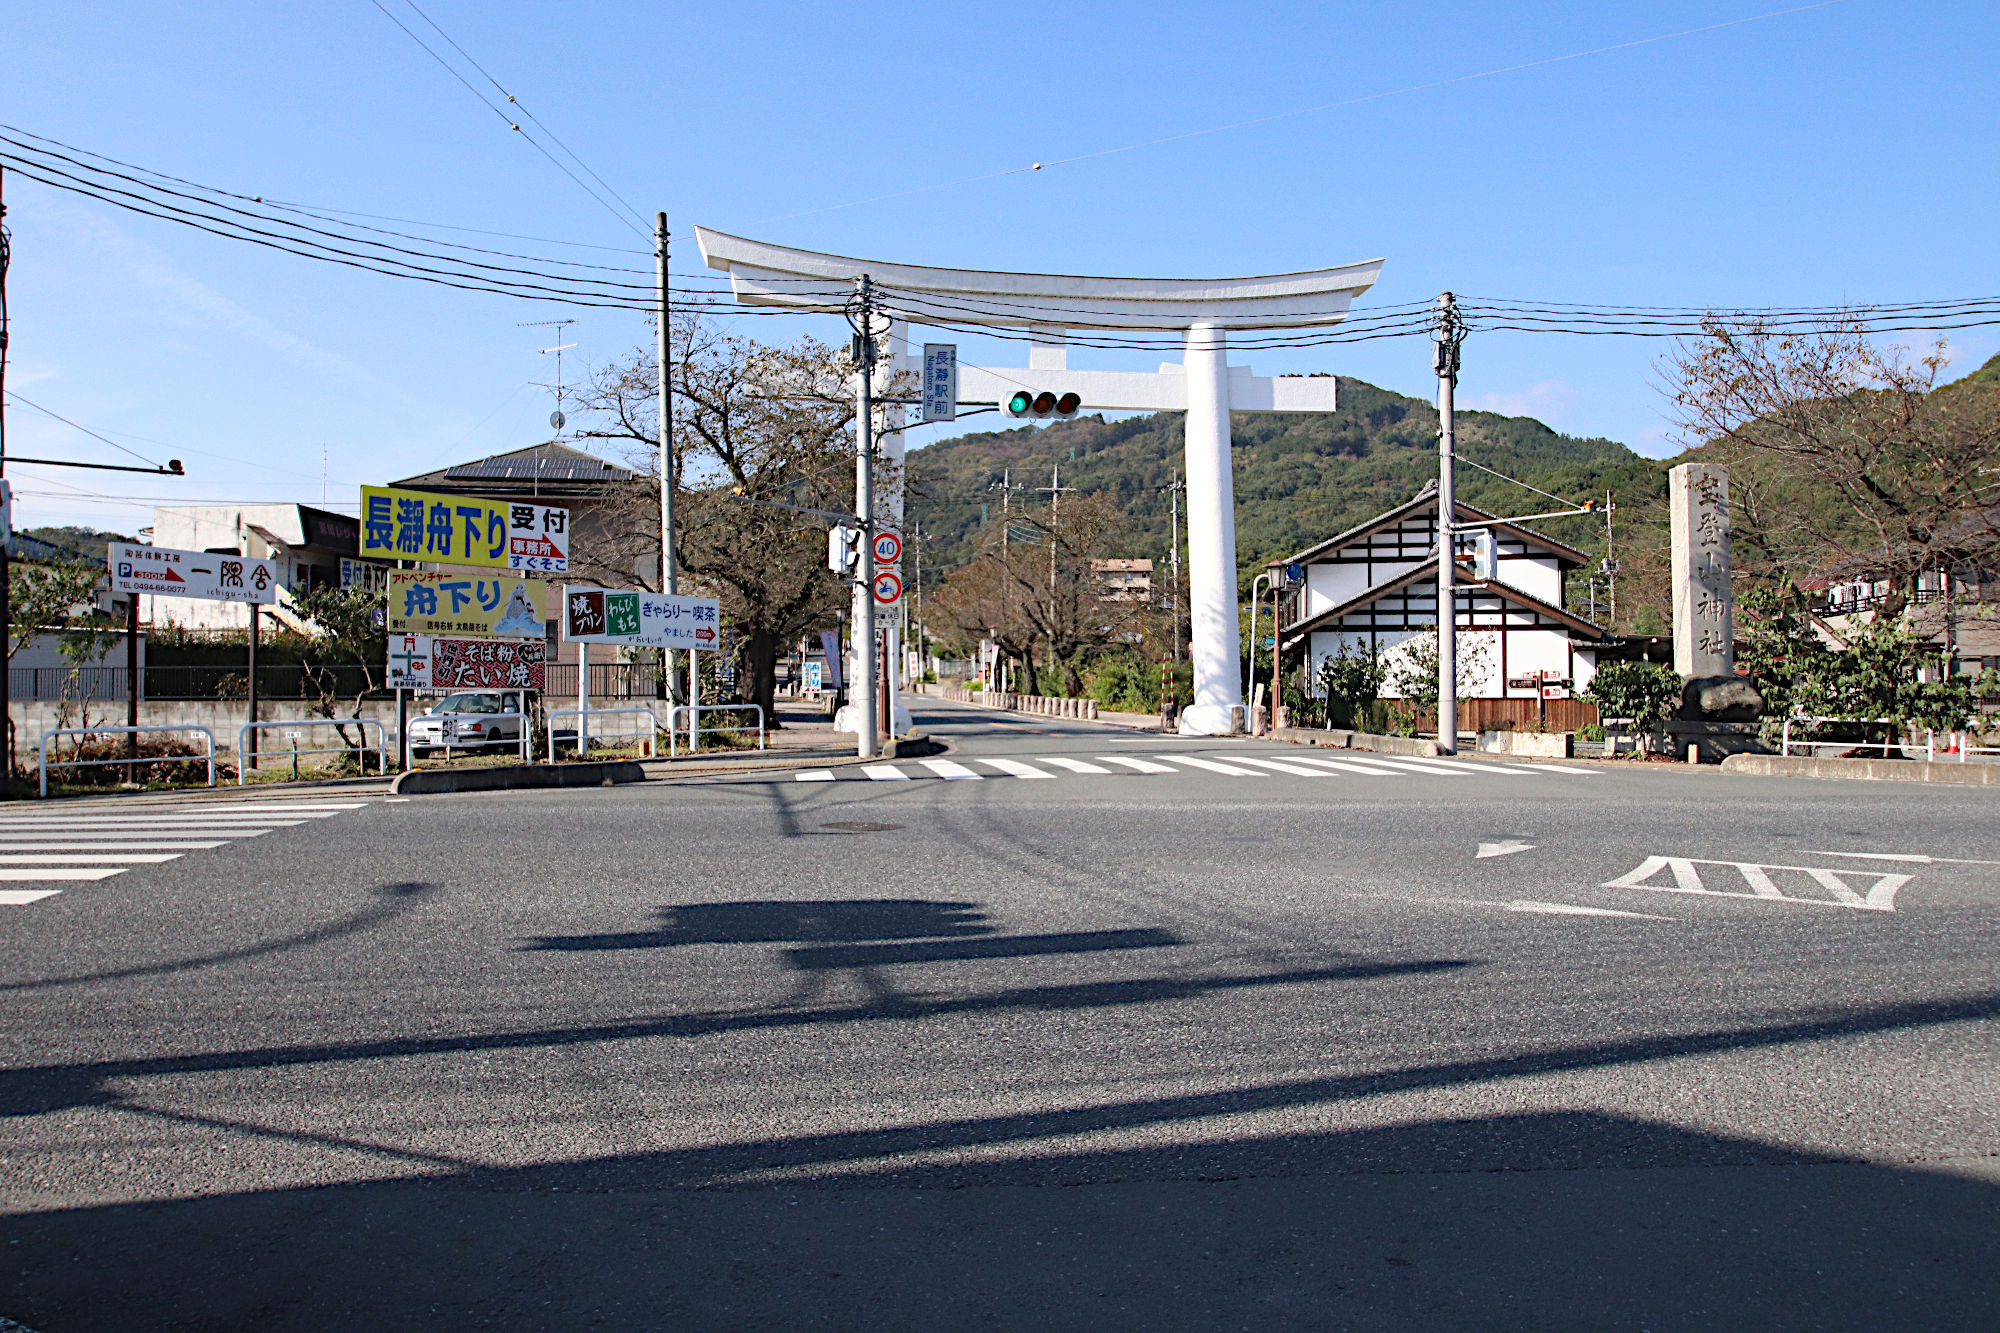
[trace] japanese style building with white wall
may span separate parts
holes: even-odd
[[[1609,632],[1564,608],[1566,574],[1589,563],[1585,553],[1523,526],[1493,521],[1499,517],[1459,501],[1454,509],[1459,566],[1455,612],[1460,646],[1460,695],[1472,698],[1536,698],[1546,683],[1565,682],[1573,693],[1587,687],[1596,670],[1596,650]],[[1351,653],[1375,653],[1389,663],[1392,682],[1397,661],[1422,640],[1435,635],[1437,623],[1437,498],[1434,484],[1400,507],[1272,564],[1274,569],[1295,563],[1303,569],[1305,581],[1282,602],[1281,643],[1288,653],[1305,643],[1314,680],[1321,662],[1345,648]],[[1476,524],[1493,524],[1491,573],[1477,569],[1481,536]]]

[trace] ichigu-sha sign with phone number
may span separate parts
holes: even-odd
[[[712,650],[720,645],[719,600],[712,598],[680,596],[563,584],[563,637],[570,642]]]

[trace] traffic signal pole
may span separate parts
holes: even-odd
[[[855,566],[855,582],[851,627],[854,657],[849,711],[857,736],[857,757],[867,759],[879,754],[877,723],[877,654],[874,607],[874,535],[873,457],[874,453],[872,366],[875,358],[871,280],[865,273],[857,280],[858,330],[854,345],[857,367],[856,434],[856,513],[861,522],[860,550]]]

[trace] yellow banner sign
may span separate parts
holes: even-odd
[[[392,635],[403,633],[525,639],[546,637],[547,625],[544,609],[548,604],[547,583],[502,573],[494,577],[444,572],[390,571],[386,628]]]
[[[509,507],[494,501],[385,487],[363,486],[361,490],[361,554],[362,558],[397,559],[505,568],[510,567]]]

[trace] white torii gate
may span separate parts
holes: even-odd
[[[1293,274],[1215,280],[1106,278],[946,269],[874,262],[771,245],[697,227],[697,239],[707,265],[729,273],[737,302],[835,313],[849,308],[858,278],[869,278],[879,309],[897,323],[1023,328],[1031,333],[1027,368],[960,367],[960,401],[1003,404],[1016,390],[1076,392],[1089,410],[1185,411],[1191,639],[1195,697],[1179,720],[1183,734],[1220,735],[1243,730],[1230,422],[1230,412],[1322,412],[1336,407],[1333,376],[1262,378],[1227,364],[1227,331],[1327,326],[1345,319],[1351,300],[1376,283],[1382,260]],[[1184,362],[1163,364],[1157,373],[1071,370],[1064,342],[1068,330],[1173,331],[1183,334]],[[922,370],[907,354],[902,328],[891,325],[892,369]],[[900,495],[890,502],[891,513],[901,513]],[[898,455],[901,435],[887,436]]]

